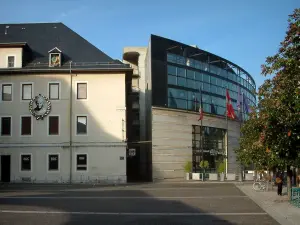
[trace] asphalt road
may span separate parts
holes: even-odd
[[[118,224],[131,225],[222,225],[239,225],[237,224],[250,225],[256,224],[263,225],[280,225],[268,215],[238,189],[232,184],[179,184],[148,184],[138,185],[103,187],[81,185],[65,186],[49,186],[45,185],[39,186],[10,186],[0,188],[0,225],[7,225],[103,225],[114,225]]]

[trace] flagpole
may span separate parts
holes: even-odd
[[[226,167],[225,174],[226,172],[225,177],[227,177],[228,169],[228,145],[229,145],[228,142],[228,137],[229,133],[228,128],[228,110],[227,112],[228,108],[229,100],[227,97],[227,93],[228,89],[226,87],[226,124],[227,128],[226,141],[226,152],[225,163]]]
[[[241,130],[243,121],[243,97],[244,93],[242,93],[242,95],[241,102],[239,102],[240,106],[240,141],[241,139],[242,134]],[[240,177],[239,181],[241,181],[242,183],[243,179],[243,166],[241,162],[240,163]]]
[[[200,123],[200,132],[202,137],[200,137],[200,146],[202,153],[201,151],[202,157],[202,163],[204,167],[204,157],[203,144],[203,140],[204,136],[202,131],[203,125],[203,115]],[[200,94],[200,103],[201,111],[204,111],[203,107],[202,98],[202,90],[200,86],[199,90]],[[204,181],[205,175],[205,173],[203,173],[202,181]]]

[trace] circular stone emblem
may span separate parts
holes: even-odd
[[[40,94],[39,95],[32,99],[31,100],[29,104],[29,110],[34,117],[36,117],[37,120],[42,119],[50,113],[51,109],[51,102],[44,96]]]

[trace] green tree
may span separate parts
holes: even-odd
[[[238,149],[236,149],[237,158],[243,165],[248,166],[252,164],[255,164],[255,169],[260,170],[269,170],[279,165],[284,163],[279,159],[278,155],[271,151],[269,147],[265,144],[264,139],[264,135],[263,137],[262,131],[264,127],[263,122],[256,112],[253,112],[248,120],[244,123],[242,127],[241,132],[240,144]]]
[[[280,158],[285,160],[289,164],[295,164],[295,159],[299,156],[300,128],[300,9],[296,9],[293,14],[289,16],[289,24],[284,41],[280,43],[280,47],[278,53],[271,57],[267,57],[265,65],[262,65],[262,73],[264,76],[276,74],[273,78],[267,79],[259,89],[258,96],[259,102],[258,107],[264,128],[261,134],[265,135],[264,143],[270,147]]]
[[[266,58],[266,62],[262,67],[262,76],[270,76],[258,90],[258,104],[254,112],[250,115],[250,119],[243,125],[242,132],[243,137],[241,138],[240,147],[237,151],[238,158],[244,163],[255,162],[260,168],[267,164],[272,165],[287,165],[288,173],[288,190],[290,190],[290,165],[299,166],[300,148],[300,9],[295,9],[292,15],[289,15],[288,26],[284,40],[280,43],[280,47],[277,54]]]

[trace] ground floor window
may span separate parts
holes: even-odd
[[[87,171],[87,154],[77,154],[76,159],[76,170],[79,171]]]
[[[226,147],[225,143],[226,131],[227,130],[218,128],[210,127],[205,126],[193,125],[193,130],[192,134],[193,136],[192,140],[193,154],[193,172],[201,172],[204,170],[209,173],[209,172],[213,172],[213,173],[217,172],[222,173],[220,172],[225,172],[225,165]]]
[[[21,157],[21,171],[31,171],[32,167],[31,162],[32,164],[32,155],[30,154],[22,154]]]
[[[59,169],[59,154],[48,154],[48,171],[58,171]]]

